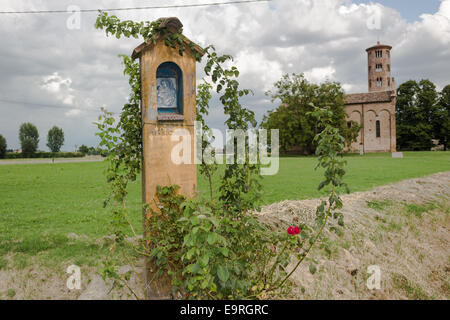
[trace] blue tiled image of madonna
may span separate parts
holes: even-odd
[[[176,79],[174,78],[157,78],[157,102],[158,108],[177,108],[177,100]]]

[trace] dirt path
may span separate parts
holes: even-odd
[[[305,263],[293,274],[293,299],[450,299],[450,171],[376,188],[369,192],[359,192],[343,196],[345,221],[344,234],[340,236],[328,231],[326,233],[331,254],[327,257],[322,250],[315,248],[311,256],[318,261],[318,271],[313,275],[308,271],[309,263]],[[61,272],[58,274],[35,266],[24,270],[0,269],[0,299],[71,299],[84,298],[91,299],[132,298],[127,290],[114,295],[108,294],[109,289],[95,273],[95,268],[83,268],[82,290],[68,290],[66,286],[67,275]],[[277,223],[282,227],[290,225],[295,217],[307,223],[313,223],[319,199],[298,201],[286,201],[264,207],[258,215],[264,220]],[[380,290],[369,290],[366,285],[369,266],[378,266],[381,272]],[[139,292],[140,282],[134,276],[132,287]]]

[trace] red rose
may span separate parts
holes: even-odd
[[[288,234],[291,235],[296,235],[300,233],[301,231],[299,227],[297,226],[290,226],[287,230]]]
[[[295,235],[294,231],[294,227],[292,226],[290,226],[287,230],[288,234],[291,235]]]

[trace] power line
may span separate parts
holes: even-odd
[[[132,7],[122,8],[93,9],[80,9],[79,12],[85,13],[103,11],[101,12],[119,11],[142,10],[159,9],[182,8],[202,7],[213,6],[229,5],[234,4],[241,4],[263,2],[269,2],[273,0],[236,0],[238,1],[219,2],[196,4],[173,5],[159,6]],[[35,11],[0,11],[0,14],[50,14],[67,13],[71,13],[71,11],[65,10],[39,10]]]

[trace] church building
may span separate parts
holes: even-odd
[[[348,124],[351,125],[351,120],[362,126],[356,142],[353,143],[350,148],[352,152],[396,152],[396,87],[394,78],[391,77],[391,46],[383,45],[379,42],[374,46],[366,49],[368,56],[368,93],[359,93],[346,95],[346,105],[345,109],[347,116]]]

